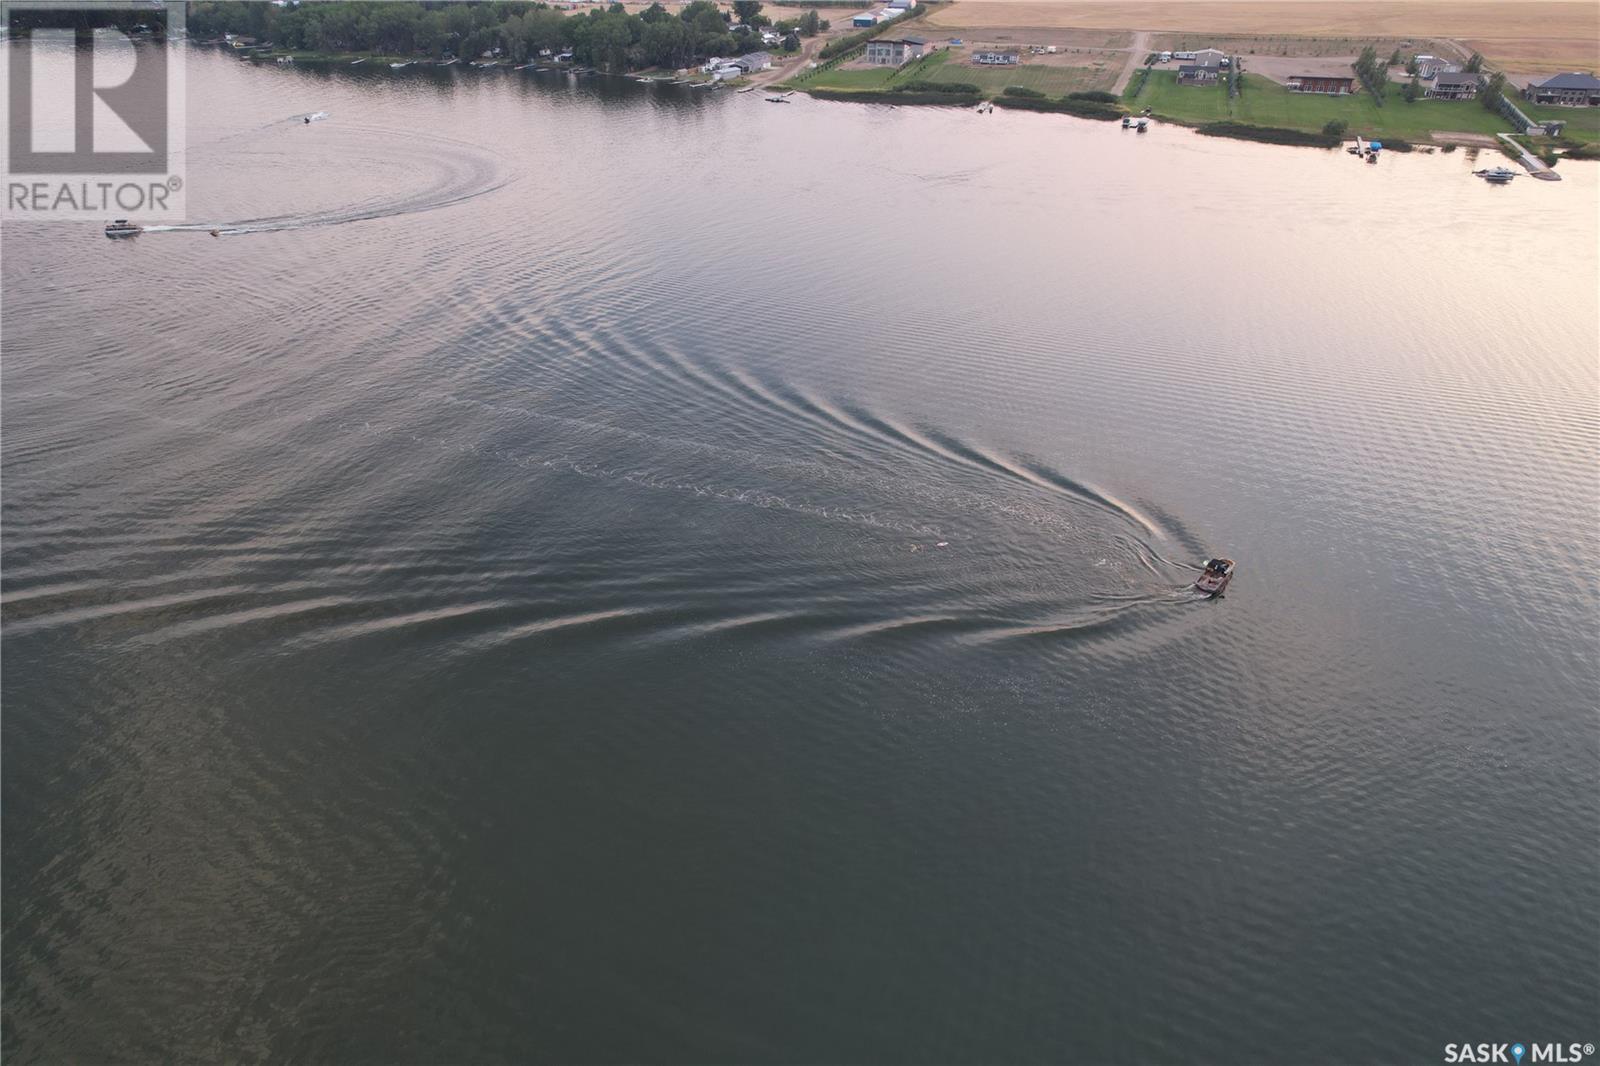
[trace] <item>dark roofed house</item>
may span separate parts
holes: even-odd
[[[1474,98],[1483,84],[1483,75],[1467,72],[1447,72],[1438,74],[1434,85],[1428,88],[1425,95],[1430,98],[1460,100],[1469,100]]]
[[[1331,94],[1336,95],[1345,95],[1354,92],[1354,78],[1349,76],[1310,75],[1289,76],[1286,87],[1293,92]]]
[[[1600,80],[1590,73],[1568,72],[1553,76],[1542,83],[1529,84],[1524,91],[1525,97],[1536,104],[1552,104],[1568,106],[1600,106]]]
[[[1180,65],[1178,69],[1177,84],[1182,85],[1200,86],[1215,84],[1220,80],[1220,70],[1219,66],[1195,63]]]

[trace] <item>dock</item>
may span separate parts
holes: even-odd
[[[1504,144],[1516,150],[1519,160],[1534,178],[1549,181],[1557,181],[1562,180],[1560,175],[1528,151],[1508,134],[1501,133],[1497,135]]]

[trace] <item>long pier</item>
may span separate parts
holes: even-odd
[[[1552,181],[1562,180],[1560,175],[1532,154],[1528,150],[1509,135],[1504,133],[1496,134],[1502,142],[1516,150],[1520,161],[1533,177],[1543,180]]]

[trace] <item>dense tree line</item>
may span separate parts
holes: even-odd
[[[763,47],[757,29],[770,23],[757,0],[735,0],[736,26],[712,0],[694,0],[675,15],[656,2],[639,14],[630,14],[618,3],[569,16],[545,4],[526,0],[488,0],[481,2],[330,0],[279,7],[264,0],[207,0],[189,3],[189,32],[202,37],[233,33],[269,40],[283,49],[334,52],[378,52],[382,54],[475,57],[492,52],[521,63],[545,51],[571,51],[577,62],[611,70],[688,66],[701,57],[740,55]],[[798,48],[798,36],[815,34],[824,24],[813,11],[781,25]]]
[[[1381,107],[1384,102],[1384,96],[1387,85],[1387,65],[1378,56],[1374,47],[1370,46],[1365,47],[1353,66],[1358,76],[1373,98],[1375,105]]]

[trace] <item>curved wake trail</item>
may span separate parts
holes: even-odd
[[[444,138],[370,127],[340,127],[378,140],[376,146],[342,145],[344,149],[363,153],[354,162],[383,160],[383,151],[404,152],[406,165],[418,169],[432,169],[439,179],[432,185],[391,198],[309,212],[227,220],[213,220],[144,226],[143,233],[209,233],[219,236],[236,236],[313,228],[425,213],[449,207],[492,193],[514,182],[519,176],[507,169],[502,159],[476,145]],[[205,147],[214,147],[232,139],[282,127],[289,128],[322,122],[331,117],[326,110],[292,116],[225,138]]]

